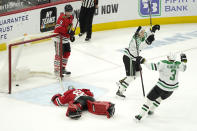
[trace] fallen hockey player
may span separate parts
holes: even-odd
[[[106,115],[108,119],[109,118],[113,116],[115,111],[115,104],[105,101],[96,101],[92,92],[88,89],[76,89],[72,86],[69,86],[67,91],[62,95],[63,94],[57,94],[52,97],[51,101],[57,106],[64,106],[68,104],[68,108],[66,114],[66,116],[73,119],[77,119],[81,117],[82,111],[88,110],[90,112],[94,114],[101,115]]]

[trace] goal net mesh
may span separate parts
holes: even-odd
[[[2,53],[0,56],[2,56],[0,67],[0,92],[6,93],[12,90],[12,92],[14,91],[18,91],[30,88],[33,88],[37,86],[40,86],[40,84],[47,84],[47,81],[51,82],[55,80],[56,76],[54,74],[54,61],[55,49],[53,40],[56,39],[57,34],[49,33],[41,33],[43,34],[29,35],[25,35],[21,37],[14,40],[10,41],[7,43],[7,47],[9,47],[9,45],[14,45],[16,46],[12,46]],[[10,73],[11,79],[9,79],[9,71],[11,74]],[[11,87],[9,87],[9,83],[11,83]],[[11,69],[11,72],[8,70]]]

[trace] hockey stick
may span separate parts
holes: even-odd
[[[72,32],[73,37],[75,35],[75,32],[79,22],[78,13],[76,13],[76,17],[77,21],[75,26],[74,29],[75,30],[71,30],[74,28],[73,27],[69,28],[68,33],[69,34],[71,35]],[[73,34],[74,34],[74,35],[73,35]]]
[[[150,25],[152,31],[152,19],[151,6],[151,0],[148,1],[149,12],[150,24]]]
[[[64,91],[64,87],[62,81],[62,77],[58,77],[59,83],[62,90]]]
[[[137,29],[134,37],[136,45],[137,55],[138,57],[139,55],[139,47],[137,43],[137,35],[141,29],[143,27],[139,26],[138,29]],[[140,75],[142,87],[143,95],[145,98],[145,92],[143,80],[142,73],[141,69],[140,71]]]
[[[79,22],[79,14],[80,13],[76,12],[76,16],[77,22],[74,29],[74,34],[75,32]]]
[[[60,86],[64,91],[64,87],[62,81],[63,76],[62,71],[62,63],[63,65],[62,59],[63,53],[62,49],[63,45],[62,41],[62,37],[60,34],[60,46],[59,44],[60,48],[59,47],[60,51],[60,73],[58,77],[60,85]]]

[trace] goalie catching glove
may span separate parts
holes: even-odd
[[[186,54],[182,54],[184,53],[180,54],[181,60],[181,62],[187,63],[187,59]]]

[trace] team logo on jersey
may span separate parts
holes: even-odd
[[[56,23],[57,15],[57,11],[56,7],[50,7],[52,8],[43,9],[41,10],[40,17],[40,31],[43,32],[54,30]]]
[[[161,0],[139,0],[139,4],[137,5],[139,5],[138,9],[139,11],[139,15],[143,17],[149,17],[150,14],[153,16],[160,16],[161,14]],[[149,11],[150,9],[150,12]]]

